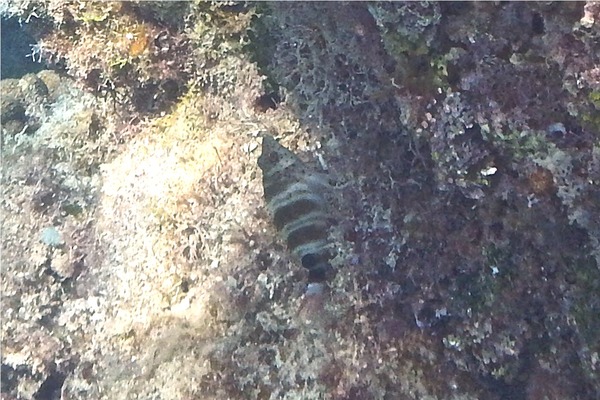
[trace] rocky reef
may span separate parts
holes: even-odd
[[[330,3],[80,2],[12,0],[0,6],[3,17],[18,21],[36,41],[30,52],[50,69],[2,81],[2,397],[8,399],[179,398],[334,399],[592,399],[600,396],[600,66],[600,3],[442,2]],[[331,180],[334,223],[328,237],[335,246],[335,276],[318,296],[305,296],[306,272],[294,261],[270,220],[262,194],[259,154],[260,133],[267,131]]]

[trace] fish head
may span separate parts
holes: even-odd
[[[269,168],[273,165],[277,164],[281,156],[281,152],[280,148],[283,147],[270,135],[267,134],[263,135],[262,148],[261,154],[258,159],[258,165],[263,171]]]
[[[258,159],[258,164],[264,173],[268,173],[276,167],[280,167],[281,169],[289,172],[291,166],[297,169],[296,165],[302,164],[297,156],[285,147],[280,144],[274,137],[268,134],[263,134],[262,151]]]

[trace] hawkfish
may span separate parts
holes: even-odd
[[[304,163],[298,156],[282,145],[270,135],[263,134],[262,152],[258,159],[258,164],[263,173],[263,181],[264,197],[275,226],[286,241],[289,250],[308,271],[308,282],[307,293],[320,290],[332,272],[330,246],[328,239],[328,231],[332,223],[325,194],[328,190],[329,184],[324,174]]]

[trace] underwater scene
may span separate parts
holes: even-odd
[[[600,398],[600,2],[272,2],[3,0],[0,4],[1,32],[1,379],[1,400],[161,399],[360,400],[591,400]]]

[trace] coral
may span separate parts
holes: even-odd
[[[541,338],[548,334],[552,344],[556,339],[551,332],[570,332],[576,336],[579,329],[570,325],[570,295],[589,291],[576,283],[567,290],[563,282],[583,264],[589,274],[589,257],[595,253],[596,228],[588,222],[574,224],[574,213],[587,222],[597,211],[591,205],[563,214],[561,203],[571,208],[580,191],[590,200],[595,165],[592,158],[595,140],[577,118],[574,103],[581,110],[590,110],[589,90],[574,91],[568,84],[570,75],[594,68],[594,57],[574,58],[569,26],[576,26],[581,8],[566,7],[558,14],[553,6],[515,4],[430,6],[414,5],[369,5],[370,18],[359,5],[349,6],[335,24],[327,22],[331,11],[325,5],[272,7],[271,16],[283,21],[268,31],[277,44],[266,70],[286,89],[285,101],[313,128],[329,150],[328,170],[342,182],[340,228],[333,234],[340,243],[339,265],[356,283],[351,286],[341,274],[333,287],[347,294],[359,285],[366,316],[382,326],[399,319],[414,319],[418,327],[445,335],[446,355],[458,366],[479,376],[488,376],[509,386],[527,377],[519,376],[525,363],[522,355],[535,350],[542,356],[547,345]],[[593,368],[590,353],[577,345],[585,337],[556,344],[563,355],[580,351],[580,365],[569,365],[567,356],[552,360],[553,368],[578,376],[584,368]],[[548,133],[547,128],[560,121],[565,125],[564,133]],[[562,247],[553,231],[570,238],[570,247]],[[419,57],[429,63],[420,69],[410,67]],[[557,145],[568,156],[562,166],[557,154]],[[570,175],[575,163],[583,180]],[[571,160],[575,147],[585,152]],[[594,380],[582,384],[590,390],[596,384]],[[587,36],[578,45],[592,46]],[[577,252],[579,245],[592,251]],[[560,60],[555,54],[569,52]],[[414,71],[424,71],[416,80]],[[585,327],[595,325],[586,319]]]
[[[98,111],[93,97],[75,89],[53,72],[43,71],[36,75],[30,74],[18,80],[2,80],[3,92],[14,102],[23,105],[17,119],[25,128],[18,131],[3,123],[3,150],[3,162],[2,277],[3,309],[7,318],[2,327],[3,369],[7,368],[16,381],[3,388],[3,393],[11,393],[19,398],[47,398],[54,395],[73,366],[75,354],[71,352],[71,343],[80,336],[69,327],[57,323],[58,316],[69,306],[73,290],[73,283],[94,258],[91,249],[92,215],[96,205],[99,174],[98,165],[105,160],[109,148],[106,136],[98,134],[98,127],[94,115]]]
[[[34,20],[42,19],[34,24],[28,16],[29,30],[35,31],[38,41],[33,49],[35,57],[53,65],[64,66],[69,73],[85,82],[93,91],[112,97],[114,101],[138,112],[146,113],[167,108],[184,90],[190,70],[183,65],[176,64],[177,55],[189,51],[185,39],[181,34],[181,27],[166,27],[144,20],[137,15],[150,6],[141,4],[114,2],[66,2],[59,4],[52,2],[32,2],[20,11],[21,15],[35,15]],[[171,7],[172,15],[181,15],[180,3]],[[52,24],[60,29],[52,29]]]
[[[600,150],[597,133],[598,87],[598,6],[594,3],[269,3],[92,3],[43,1],[9,3],[3,12],[20,17],[37,36],[37,55],[60,66],[89,92],[76,89],[68,77],[47,71],[2,83],[3,160],[8,167],[3,175],[3,309],[7,316],[2,328],[4,395],[16,397],[127,398],[300,398],[353,399],[596,398],[599,393],[598,362],[600,218],[598,204]],[[261,131],[271,132],[280,143],[325,173],[333,187],[330,241],[337,251],[331,263],[338,272],[319,296],[304,296],[306,276],[273,228],[263,199],[257,150]],[[102,40],[110,40],[98,59],[90,55]]]

